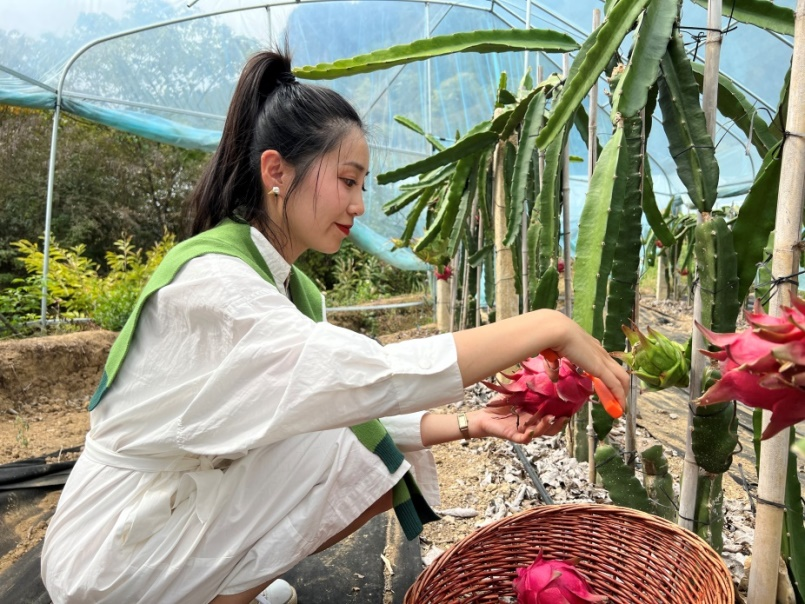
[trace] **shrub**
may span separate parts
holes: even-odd
[[[141,290],[168,250],[175,245],[175,236],[166,232],[161,240],[146,252],[134,248],[129,237],[116,241],[115,250],[106,252],[104,274],[99,273],[100,267],[85,256],[86,246],[82,244],[68,248],[61,247],[55,240],[51,240],[48,271],[48,291],[47,304],[49,317],[58,319],[88,317],[103,328],[117,332],[121,329],[132,310]],[[28,274],[27,278],[14,280],[18,286],[4,290],[0,295],[0,312],[14,323],[38,319],[40,303],[44,256],[37,243],[22,240],[13,243]]]

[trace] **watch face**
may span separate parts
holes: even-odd
[[[469,433],[468,420],[465,414],[461,413],[458,417],[458,421],[459,429],[463,436],[467,438]]]

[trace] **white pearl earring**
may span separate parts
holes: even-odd
[[[271,191],[275,196],[278,196],[280,192],[280,191],[279,187],[275,186],[274,186]]]

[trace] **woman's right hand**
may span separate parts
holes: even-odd
[[[621,406],[625,409],[626,396],[629,386],[629,377],[627,373],[619,363],[609,355],[600,342],[585,331],[575,321],[556,311],[554,319],[558,324],[556,329],[551,331],[557,332],[556,341],[549,349],[553,351],[560,357],[564,357],[583,370],[601,380],[617,398]]]
[[[597,340],[588,334],[570,318],[555,310],[541,309],[475,328],[452,333],[455,342],[458,363],[464,385],[469,386],[528,358],[537,356],[544,350],[549,349],[566,358],[586,372],[602,380],[624,408],[629,379],[627,374],[617,361],[608,354]]]

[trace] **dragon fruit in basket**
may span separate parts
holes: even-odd
[[[595,595],[590,591],[587,581],[575,566],[576,560],[572,559],[564,561],[558,560],[544,560],[541,550],[536,559],[528,568],[517,568],[518,577],[513,582],[518,604],[584,604],[608,601],[605,596]]]

